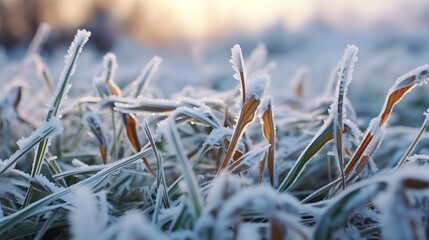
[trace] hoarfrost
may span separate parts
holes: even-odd
[[[19,149],[10,156],[7,160],[3,161],[0,165],[0,174],[12,167],[13,168],[18,160],[26,153],[32,149],[35,145],[44,139],[60,134],[64,130],[59,120],[55,117],[44,123],[44,125],[33,132],[30,136],[26,138],[22,138],[16,142],[19,147]]]
[[[99,224],[98,217],[97,204],[92,192],[89,189],[82,187],[75,189],[72,193],[72,197],[74,209],[72,211],[69,216],[69,220],[71,225],[71,229],[72,239],[77,240],[93,239],[97,239],[102,231]]]
[[[262,147],[258,147],[250,151],[243,156],[232,164],[231,164],[229,169],[232,173],[236,173],[236,174],[247,170],[258,164],[259,162],[263,160],[265,155],[267,151],[270,146],[270,144],[269,144]],[[239,163],[237,164],[234,163]]]
[[[246,90],[247,93],[246,98],[246,102],[253,98],[257,99],[257,100],[261,99],[265,92],[269,82],[270,78],[267,73],[261,73],[259,74],[253,78],[249,79],[247,83]]]
[[[250,240],[256,240],[261,239],[260,232],[259,234],[258,229],[255,225],[255,223],[244,223],[242,224],[241,224],[238,231],[238,235],[237,239]]]
[[[244,66],[244,62],[242,53],[240,45],[236,44],[235,44],[231,50],[231,54],[232,52],[230,63],[232,63],[232,66],[234,70],[236,73],[234,74],[234,78],[239,81],[242,81],[241,77],[241,73],[246,79],[247,72]]]
[[[68,52],[65,58],[65,65],[63,70],[60,76],[54,96],[50,105],[52,107],[49,111],[56,115],[62,98],[67,95],[68,91],[71,86],[68,82],[70,77],[74,73],[77,59],[79,55],[82,51],[85,44],[88,40],[91,35],[90,31],[82,30],[78,30],[73,41],[68,50]]]
[[[141,215],[143,214],[136,211],[128,211],[125,216],[121,218],[117,224],[119,227],[115,239],[119,240],[140,239],[148,239],[167,240],[167,238],[155,228]],[[86,238],[89,239],[96,239],[94,238]]]
[[[268,95],[263,97],[261,103],[259,107],[259,116],[262,117],[262,116],[268,109],[272,108],[272,104],[273,98],[271,95]]]
[[[32,133],[29,137],[25,138],[21,138],[21,139],[17,141],[17,145],[21,148],[23,148],[28,145],[29,145],[37,139],[40,138],[45,138],[49,136],[51,136],[58,135],[62,133],[63,129],[61,122],[56,118],[53,118],[44,123],[44,125],[33,132]]]
[[[210,146],[214,146],[218,144],[224,139],[229,136],[232,136],[232,130],[228,128],[214,128],[207,137],[204,143],[203,144],[204,147]]]

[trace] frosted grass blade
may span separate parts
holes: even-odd
[[[275,149],[276,133],[273,113],[272,106],[272,99],[273,98],[269,97],[264,100],[261,107],[262,111],[262,117],[261,115],[262,121],[263,133],[265,138],[270,145],[266,157],[261,163],[260,168],[259,182],[261,182],[265,164],[265,159],[267,159],[268,172],[270,183],[273,187],[275,178],[274,174],[275,166]]]
[[[390,89],[378,117],[374,118],[368,129],[366,134],[359,146],[346,166],[344,170],[346,176],[356,169],[358,165],[362,166],[366,165],[368,159],[363,159],[362,156],[366,149],[370,144],[374,137],[374,133],[378,131],[384,127],[391,114],[393,108],[402,98],[406,94],[410,91],[416,86],[420,86],[427,82],[429,77],[429,65],[423,65],[423,66],[416,68],[400,77],[396,81]]]
[[[198,218],[201,214],[202,208],[202,202],[198,185],[197,181],[190,165],[188,159],[186,155],[183,151],[183,146],[178,134],[175,123],[173,118],[168,118],[168,124],[169,128],[165,133],[169,143],[172,144],[173,148],[177,155],[177,157],[182,169],[184,178],[186,182],[188,191],[190,196],[190,202],[194,218]]]
[[[63,71],[61,74],[55,93],[45,120],[48,121],[57,116],[58,111],[61,103],[64,98],[65,98],[69,88],[70,88],[69,81],[75,70],[77,59],[83,48],[83,47],[90,37],[91,33],[85,30],[78,30],[65,58],[65,66]],[[33,177],[39,174],[41,170],[42,164],[47,148],[49,144],[50,138],[48,138],[41,141],[38,145],[34,159],[31,172],[31,176]],[[32,189],[30,186],[24,205],[25,206],[31,201],[32,193]]]
[[[19,150],[18,150],[8,159],[3,162],[0,166],[0,175],[4,173],[15,166],[16,162],[18,161],[35,146],[46,139],[53,136],[61,133],[62,128],[59,122],[56,118],[53,118],[43,126],[32,133],[28,138],[24,138],[18,141]]]
[[[342,180],[343,188],[346,186],[346,182],[343,168],[344,164],[344,149],[343,145],[344,119],[346,115],[344,107],[344,102],[347,95],[348,87],[352,80],[352,74],[354,69],[354,65],[357,60],[356,56],[358,51],[357,47],[353,45],[349,45],[345,51],[343,57],[343,62],[338,75],[339,78],[337,82],[335,99],[330,109],[333,113],[333,133],[334,149],[335,157],[337,161],[340,171]]]

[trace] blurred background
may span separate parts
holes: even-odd
[[[361,31],[373,28],[393,28],[397,30],[428,31],[429,15],[429,2],[424,0],[380,0],[376,1],[366,0],[359,1],[341,0],[305,0],[297,1],[265,0],[184,0],[179,1],[169,0],[72,0],[0,0],[0,42],[5,48],[9,49],[23,42],[27,42],[31,39],[40,23],[45,22],[49,23],[55,30],[51,44],[64,39],[63,35],[74,33],[76,28],[87,28],[94,31],[95,44],[102,50],[110,48],[116,39],[123,34],[129,35],[142,43],[156,46],[171,45],[177,43],[204,41],[208,42],[219,41],[229,36],[239,33],[243,33],[255,36],[275,26],[292,33],[302,31],[314,24],[337,30],[352,29],[356,31]]]
[[[302,0],[298,1],[258,0],[76,0],[0,0],[0,77],[4,82],[10,74],[10,64],[22,58],[40,23],[49,22],[52,30],[41,54],[44,60],[51,70],[53,78],[57,79],[63,65],[62,59],[77,28],[86,28],[93,33],[78,65],[76,76],[81,81],[91,82],[93,77],[100,74],[102,56],[110,50],[117,55],[119,65],[117,79],[119,83],[135,78],[152,56],[159,55],[163,60],[160,70],[154,80],[167,96],[190,84],[217,89],[227,89],[236,84],[232,77],[232,71],[229,61],[231,47],[237,43],[241,44],[245,58],[261,43],[266,52],[267,58],[271,63],[271,95],[280,96],[290,89],[295,77],[305,72],[305,95],[310,96],[325,88],[328,78],[339,61],[347,44],[356,44],[360,50],[350,94],[351,101],[355,103],[358,112],[375,112],[372,108],[368,111],[368,102],[375,110],[380,108],[388,88],[397,77],[418,66],[429,63],[429,0],[363,0],[359,1],[343,0]],[[408,100],[421,114],[429,101],[425,89],[420,89]],[[84,88],[83,84],[75,84],[74,89]],[[404,109],[406,119],[408,109]]]

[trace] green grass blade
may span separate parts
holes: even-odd
[[[172,145],[174,150],[177,154],[178,159],[182,168],[184,178],[187,184],[188,189],[187,189],[190,195],[190,199],[191,201],[193,214],[198,218],[201,214],[202,208],[202,202],[201,197],[199,194],[199,189],[197,181],[190,165],[187,157],[184,151],[183,152],[184,148],[180,139],[177,131],[175,122],[173,118],[169,118],[168,121],[169,128],[166,132],[166,136],[169,141]]]
[[[65,57],[65,66],[58,83],[51,106],[45,119],[47,122],[56,117],[61,103],[67,92],[70,86],[69,83],[70,78],[74,72],[76,65],[77,59],[85,44],[88,40],[91,34],[85,30],[78,30],[76,35],[68,51],[68,53]],[[49,144],[50,138],[48,138],[41,141],[38,146],[36,152],[33,162],[31,172],[31,176],[33,177],[40,173],[42,165],[43,159],[47,150]],[[24,206],[28,205],[29,202],[31,202],[32,194],[32,188],[30,187],[24,202]]]
[[[332,124],[332,120],[333,119],[329,118],[320,129],[318,133],[314,136],[310,143],[302,153],[278,188],[278,192],[283,192],[289,189],[297,180],[304,170],[309,161],[327,142],[333,138]]]

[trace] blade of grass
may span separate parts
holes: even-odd
[[[276,135],[274,119],[272,107],[272,97],[268,97],[262,104],[263,113],[262,116],[262,122],[263,132],[264,136],[270,145],[267,155],[261,163],[260,168],[259,178],[259,182],[261,182],[265,164],[265,160],[266,158],[267,162],[269,179],[270,179],[270,183],[273,187],[275,178],[274,174],[275,164],[274,160],[275,158],[275,141]]]
[[[46,139],[54,135],[58,134],[63,130],[56,118],[53,118],[46,124],[32,133],[28,138],[18,141],[19,149],[8,159],[4,161],[0,167],[0,175],[3,174],[15,165],[17,161],[18,161],[35,146]]]
[[[246,87],[245,80],[247,73],[247,72],[244,66],[244,61],[240,45],[236,44],[231,50],[231,58],[230,63],[232,63],[232,66],[235,72],[234,77],[236,79],[241,82],[241,89],[240,87],[242,98],[243,105],[246,101]]]
[[[131,144],[131,145],[136,152],[141,148],[137,133],[137,120],[134,114],[127,113],[123,113],[122,116],[126,131],[126,134]],[[156,175],[152,169],[147,158],[143,158],[143,162],[148,171],[154,176],[156,176]]]
[[[357,165],[361,166],[366,165],[368,159],[362,158],[362,155],[370,144],[374,136],[373,132],[383,128],[390,116],[394,106],[401,100],[403,96],[417,86],[421,86],[423,84],[427,82],[429,75],[429,65],[423,65],[423,66],[416,68],[400,77],[397,80],[390,89],[383,106],[378,117],[374,118],[364,138],[350,160],[346,166],[344,170],[346,176],[352,173],[352,171],[356,171]],[[352,174],[355,175],[356,173]]]
[[[73,74],[76,66],[77,59],[83,48],[83,47],[90,37],[91,33],[85,30],[78,30],[76,35],[68,51],[68,53],[65,57],[65,66],[63,71],[61,74],[53,99],[52,103],[45,120],[48,121],[57,116],[58,111],[61,103],[67,92],[69,88],[69,82],[70,78]],[[39,174],[41,170],[42,164],[47,148],[49,144],[50,138],[48,138],[41,141],[38,145],[34,159],[31,172],[31,176],[33,177]],[[24,202],[24,206],[28,205],[32,200],[32,188],[30,187],[27,194]]]
[[[310,158],[314,156],[327,142],[333,138],[332,123],[332,118],[328,118],[310,142],[305,149],[298,158],[287,175],[279,186],[277,191],[282,192],[287,191],[298,179],[309,162]]]
[[[350,213],[357,208],[361,206],[364,206],[382,191],[387,188],[387,184],[383,181],[375,180],[371,180],[351,187],[346,190],[329,206],[327,208],[324,213],[321,217],[316,226],[313,236],[318,239],[324,240],[328,240],[333,238],[333,233],[341,227],[343,227],[349,217]]]
[[[173,118],[168,118],[168,124],[169,128],[165,133],[168,140],[172,145],[174,150],[177,154],[178,159],[182,169],[184,178],[187,184],[187,189],[190,195],[191,206],[193,213],[194,217],[198,218],[201,214],[202,208],[202,202],[201,197],[199,194],[199,189],[197,181],[190,165],[189,166],[189,161],[186,155],[183,150],[183,146],[176,128],[176,125]]]
[[[426,130],[429,125],[429,107],[424,114],[425,116],[425,118],[420,129],[419,130],[418,134],[417,134],[412,142],[396,165],[391,171],[392,172],[396,170],[402,166],[403,165],[410,154],[415,148],[417,144],[420,140],[423,134]]]
[[[148,139],[154,152],[157,162],[157,167],[156,184],[159,192],[161,188],[162,193],[162,197],[163,203],[166,208],[169,208],[171,205],[170,200],[168,196],[167,187],[163,162],[164,161],[156,146],[155,141],[152,134],[150,129],[149,126],[145,120],[144,122],[139,125],[143,128]]]
[[[99,150],[103,163],[106,164],[107,162],[107,142],[104,132],[105,134],[105,130],[103,127],[100,117],[95,113],[91,111],[89,111],[85,113],[83,117],[83,121],[87,127],[93,134],[97,139],[99,143]]]
[[[218,173],[227,167],[228,163],[232,156],[235,151],[238,141],[241,136],[246,125],[253,121],[253,120],[256,110],[260,103],[260,99],[253,98],[247,103],[246,103],[241,112],[235,128],[230,143],[228,147],[228,150],[222,163],[218,171]]]
[[[346,184],[345,176],[343,168],[344,164],[344,154],[343,139],[344,123],[343,121],[345,117],[344,105],[344,101],[346,97],[347,93],[348,87],[352,80],[352,76],[354,65],[357,60],[357,55],[356,57],[358,51],[357,47],[353,45],[349,45],[345,51],[343,57],[343,61],[338,77],[336,93],[335,99],[331,107],[331,111],[333,111],[333,132],[334,148],[335,156],[340,170],[342,181],[343,188],[345,188]]]

